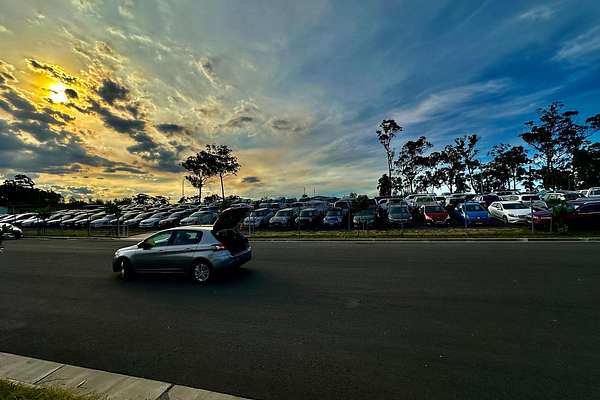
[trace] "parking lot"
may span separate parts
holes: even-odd
[[[208,287],[198,287],[181,277],[154,276],[123,283],[111,273],[110,262],[113,251],[129,242],[112,240],[26,240],[4,242],[5,249],[0,258],[0,350],[34,357],[161,380],[260,399],[353,398],[590,399],[600,396],[600,299],[598,262],[600,243],[566,242],[536,243],[414,243],[254,242],[254,259],[239,272],[222,276]]]

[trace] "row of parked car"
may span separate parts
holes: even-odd
[[[334,199],[321,197],[302,200],[280,198],[268,201],[253,202],[248,200],[233,204],[232,208],[247,208],[248,215],[241,224],[247,229],[323,229],[376,228],[429,225],[434,226],[458,225],[463,226],[485,225],[494,223],[513,224],[531,223],[545,225],[553,216],[553,208],[558,204],[568,204],[563,216],[573,225],[596,225],[600,216],[600,188],[592,188],[584,192],[562,191],[531,193],[521,193],[517,191],[504,191],[484,194],[464,193],[445,194],[440,196],[432,193],[411,194],[403,197],[372,198],[363,203],[363,209],[356,210],[355,200],[351,198]],[[119,226],[143,229],[162,229],[177,226],[212,225],[220,213],[220,204],[201,205],[195,204],[162,205],[132,205],[122,206],[118,214],[109,212],[102,207],[74,210],[60,210],[45,218],[36,213],[27,213],[0,215],[0,223],[25,228],[45,226],[67,229],[93,229]]]

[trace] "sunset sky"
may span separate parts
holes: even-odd
[[[231,145],[243,164],[239,174],[226,180],[226,191],[246,196],[283,195],[300,196],[303,189],[320,194],[374,193],[377,178],[386,170],[385,156],[373,133],[382,119],[393,118],[406,129],[397,142],[425,134],[438,147],[463,134],[476,133],[482,136],[481,148],[483,155],[496,142],[519,143],[524,122],[534,118],[536,109],[558,99],[581,112],[583,118],[600,112],[600,2],[596,1],[337,1],[260,1],[98,0],[49,1],[1,0],[0,5],[0,178],[26,172],[41,186],[54,188],[67,196],[120,197],[142,192],[180,198],[183,173],[178,162],[210,142]]]

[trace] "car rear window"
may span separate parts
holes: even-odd
[[[175,234],[172,243],[173,246],[182,245],[188,245],[197,244],[201,241],[202,237],[202,231],[190,230],[179,230],[175,232]]]

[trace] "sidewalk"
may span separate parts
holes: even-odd
[[[103,395],[112,400],[244,400],[243,398],[169,383],[79,367],[0,352],[0,378],[24,384],[43,387],[48,386],[67,388],[77,394],[88,394],[93,393]]]

